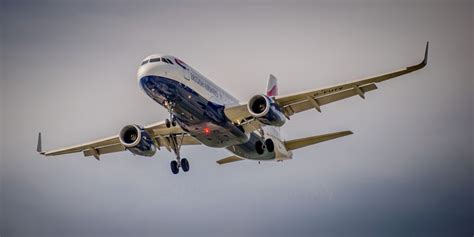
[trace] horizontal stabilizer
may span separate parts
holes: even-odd
[[[351,131],[342,131],[340,132],[332,133],[303,138],[299,139],[291,140],[285,142],[285,145],[288,150],[293,150],[297,149],[311,145],[322,142],[330,140],[349,135],[353,134],[353,132]]]
[[[236,156],[229,156],[229,157],[216,161],[217,163],[221,165],[224,164],[233,162],[243,160],[243,159]]]

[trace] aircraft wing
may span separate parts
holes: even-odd
[[[310,109],[314,109],[321,112],[321,106],[357,95],[365,99],[365,93],[377,89],[376,83],[377,83],[416,71],[426,66],[428,54],[428,44],[427,42],[423,61],[415,65],[410,66],[388,73],[338,85],[308,91],[284,96],[278,96],[273,98],[280,107],[287,118],[289,118],[293,115]],[[236,124],[241,124],[247,132],[253,131],[263,125],[253,119],[247,108],[247,104],[241,104],[225,108],[225,113],[228,118]]]
[[[117,135],[81,144],[63,148],[47,151],[42,151],[42,143],[41,132],[38,137],[38,144],[37,151],[41,154],[47,156],[54,156],[79,152],[83,152],[84,156],[93,156],[98,160],[100,155],[110,153],[123,151],[127,149],[120,143],[119,136]],[[156,147],[159,149],[164,146],[170,152],[174,145],[170,138],[171,136],[184,135],[182,142],[182,145],[197,145],[201,143],[192,137],[178,125],[174,127],[167,128],[164,121],[156,123],[144,127],[144,129],[154,138]]]

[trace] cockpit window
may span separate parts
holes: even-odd
[[[161,61],[168,64],[174,64],[170,59],[166,58],[162,57],[164,58],[154,58],[148,59],[142,62],[141,65],[144,65],[148,63],[159,62]]]
[[[172,61],[166,58],[162,58],[162,61],[168,63],[169,64],[173,64]]]

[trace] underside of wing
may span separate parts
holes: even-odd
[[[376,83],[391,79],[396,77],[416,71],[426,66],[428,54],[428,42],[425,49],[424,59],[418,64],[388,73],[351,82],[329,87],[283,96],[274,97],[273,99],[282,110],[286,117],[288,118],[297,113],[311,109],[314,109],[321,112],[321,106],[354,96],[359,96],[364,99],[366,93],[377,89]],[[250,123],[251,121],[255,121],[249,111],[248,112],[247,104],[240,104],[226,107],[224,111],[227,118],[237,124],[241,124],[246,132],[253,131],[264,125],[257,122]]]
[[[42,151],[42,143],[41,132],[38,137],[38,142],[37,151],[41,154],[47,156],[54,156],[73,153],[82,152],[87,157],[92,156],[99,160],[100,155],[123,151],[127,149],[120,141],[119,135],[109,137],[78,145],[58,149],[47,151]],[[195,145],[202,144],[177,125],[173,127],[168,128],[164,121],[156,123],[146,126],[143,129],[153,138],[154,144],[157,148],[164,147],[170,151],[176,146],[187,145]],[[180,139],[171,139],[178,137]],[[176,141],[180,141],[178,145]]]
[[[85,151],[91,149],[99,149],[101,148],[110,146],[120,144],[120,142],[118,136],[113,136],[106,138],[93,141],[78,145],[63,148],[47,151],[42,151],[42,143],[41,132],[38,137],[38,142],[37,151],[41,154],[47,156],[54,156],[72,153],[80,152]]]
[[[312,108],[320,112],[321,112],[321,106],[337,101],[354,96],[359,96],[364,99],[367,92],[377,89],[376,83],[391,79],[396,77],[416,71],[426,66],[428,54],[428,44],[427,42],[423,61],[418,64],[414,65],[392,72],[356,81],[351,82],[329,87],[296,94],[278,97],[274,98],[287,116],[291,116],[296,113],[304,111]]]

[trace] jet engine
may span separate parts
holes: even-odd
[[[274,102],[272,98],[264,95],[254,95],[250,100],[248,104],[248,109],[251,115],[262,123],[268,125],[280,127],[284,125],[286,121],[286,118],[282,112],[279,106]]]
[[[121,129],[119,136],[119,139],[122,145],[128,150],[134,154],[142,156],[153,156],[156,152],[156,147],[150,135],[141,127],[137,125],[128,125]]]

